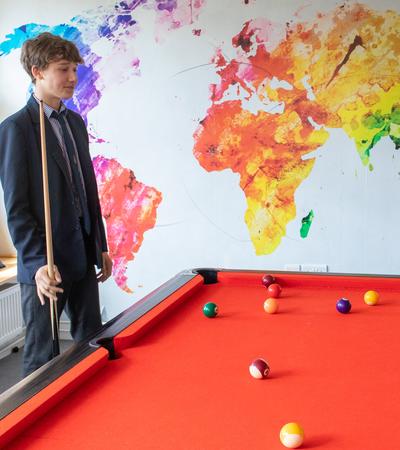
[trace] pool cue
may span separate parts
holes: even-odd
[[[50,205],[48,178],[46,142],[44,109],[43,104],[43,100],[40,100],[39,105],[40,128],[42,163],[43,192],[44,196],[45,225],[48,273],[50,279],[55,280],[54,269],[53,246],[52,235]],[[50,316],[52,332],[53,356],[54,357],[60,354],[58,321],[57,304],[53,299],[49,299],[50,307]]]

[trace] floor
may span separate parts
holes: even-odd
[[[0,360],[0,394],[6,390],[11,387],[16,383],[21,380],[22,361],[23,349],[22,347],[19,351],[12,353],[4,358]],[[72,345],[73,341],[71,340],[64,340],[60,342],[61,353],[67,349]]]

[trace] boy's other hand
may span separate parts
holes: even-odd
[[[48,266],[46,265],[41,267],[40,267],[36,273],[35,278],[37,289],[37,293],[39,297],[41,304],[44,305],[45,303],[45,297],[50,299],[57,300],[57,293],[63,293],[63,289],[56,286],[62,282],[62,280],[58,268],[54,265],[54,273],[55,279],[53,280],[49,277],[48,272]]]
[[[103,252],[102,254],[103,266],[100,271],[96,274],[98,283],[99,282],[103,282],[107,280],[110,276],[112,272],[112,269],[113,263],[108,253],[107,252]]]

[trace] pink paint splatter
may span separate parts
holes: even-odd
[[[108,159],[98,155],[93,161],[101,200],[102,212],[107,224],[107,236],[110,255],[114,263],[113,276],[118,286],[127,292],[132,292],[128,286],[126,272],[128,263],[134,259],[142,244],[145,232],[155,227],[157,207],[162,200],[162,194],[154,188],[145,185],[137,180],[132,170],[122,167],[116,159]]]
[[[160,41],[165,38],[165,32],[180,28],[186,25],[192,25],[198,18],[201,9],[207,1],[205,0],[176,0],[171,1],[160,2],[165,4],[162,8],[158,2],[156,8],[158,15],[156,26],[156,40]]]

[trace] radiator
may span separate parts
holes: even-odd
[[[24,325],[22,316],[20,288],[18,284],[12,284],[9,283],[0,285],[0,350],[1,350],[17,341],[23,334],[24,330]]]

